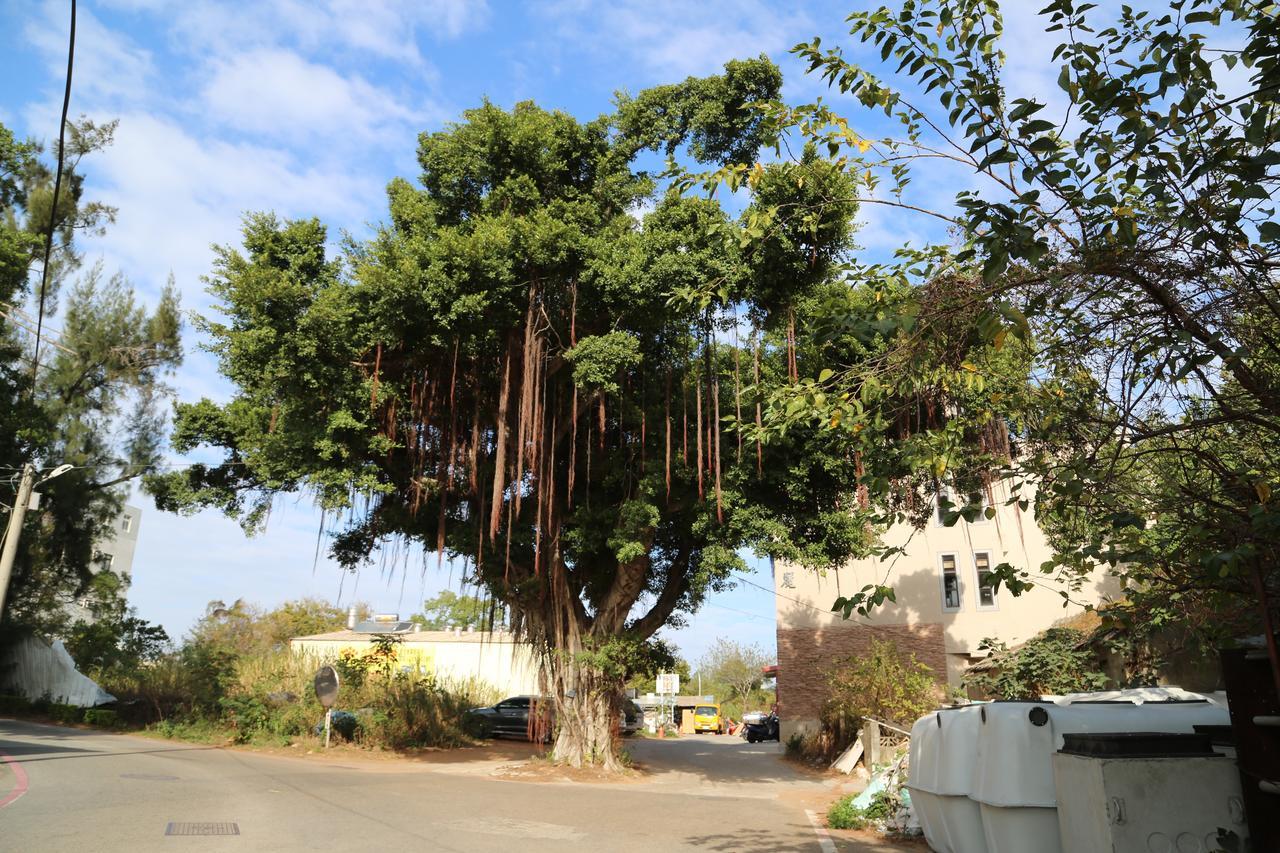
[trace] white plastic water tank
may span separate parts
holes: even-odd
[[[940,853],[987,853],[979,803],[970,797],[974,787],[974,773],[977,761],[977,745],[980,728],[980,704],[939,710],[918,720],[912,730],[909,789],[928,843]]]
[[[1203,699],[1151,701],[1152,693],[1140,691],[1114,691],[1108,694],[1078,694],[1051,702],[996,702],[981,707],[974,792],[970,796],[979,803],[988,853],[1061,853],[1052,757],[1062,745],[1065,733],[1108,732],[1193,732],[1195,725],[1229,724],[1227,709]]]
[[[920,823],[925,838],[931,849],[937,853],[955,853],[948,840],[939,796],[936,792],[940,746],[940,735],[939,712],[935,711],[918,719],[912,726],[908,762],[909,777],[906,786],[909,790],[913,809]]]

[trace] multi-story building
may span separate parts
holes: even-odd
[[[893,557],[855,560],[838,569],[820,573],[780,562],[774,568],[778,662],[777,686],[783,740],[795,732],[815,730],[827,694],[826,675],[835,662],[868,651],[872,638],[892,640],[901,652],[909,652],[932,669],[940,682],[958,688],[967,666],[985,657],[978,647],[988,637],[1012,646],[1114,594],[1115,588],[1100,574],[1080,591],[1069,591],[1038,569],[1053,553],[1031,512],[1007,503],[1008,492],[1001,483],[992,486],[994,517],[945,526],[939,510],[921,530],[900,524],[883,535],[884,544],[904,549]],[[892,586],[896,599],[862,617],[855,613],[847,620],[831,609],[838,596],[855,593],[869,583]],[[988,582],[989,570],[1005,562],[1032,572],[1036,587],[1016,597]]]
[[[104,538],[95,545],[98,558],[94,572],[109,571],[117,575],[121,582],[122,590],[126,593],[131,580],[132,567],[137,543],[141,512],[139,508],[126,505],[112,524],[112,536]],[[91,622],[94,618],[87,598],[81,598],[66,604],[69,625],[79,621]]]

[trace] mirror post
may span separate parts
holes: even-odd
[[[329,748],[330,744],[331,720],[332,708],[326,708],[325,725],[325,743],[324,745],[326,750]]]

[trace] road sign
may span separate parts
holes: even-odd
[[[657,692],[660,694],[669,694],[673,695],[679,693],[679,675],[675,673],[660,673],[657,677]]]
[[[332,666],[326,665],[319,668],[315,676],[314,683],[315,692],[318,700],[323,707],[330,708],[336,703],[339,687],[339,679],[336,671]]]
[[[321,705],[326,709],[325,722],[325,748],[329,748],[331,728],[332,707],[336,701],[339,689],[339,680],[337,672],[332,666],[324,665],[317,670],[314,681],[314,686],[317,698]]]

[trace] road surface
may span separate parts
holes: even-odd
[[[502,851],[732,851],[736,853],[818,853],[822,848],[804,809],[788,796],[823,786],[798,775],[779,759],[777,745],[749,746],[739,739],[708,737],[632,742],[631,751],[650,774],[643,780],[609,784],[512,781],[492,777],[492,768],[461,762],[433,764],[401,760],[294,758],[0,719],[0,852],[89,853],[123,851]],[[231,835],[180,834],[234,831]]]

